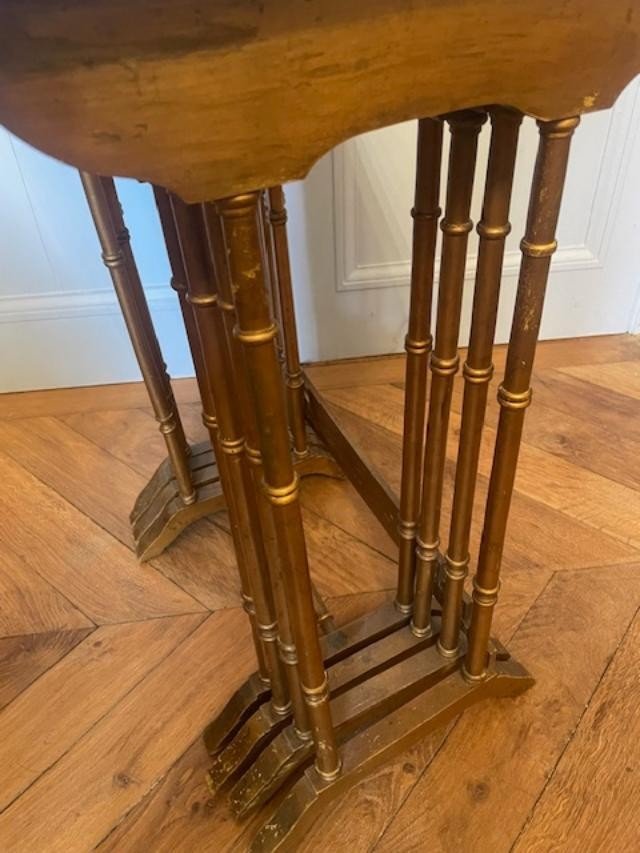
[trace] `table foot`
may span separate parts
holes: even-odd
[[[330,668],[373,643],[393,633],[399,628],[408,624],[409,616],[396,610],[393,602],[389,601],[376,610],[322,637],[321,642],[325,665]],[[204,737],[205,744],[212,757],[218,754],[235,738],[243,724],[248,720],[258,707],[270,699],[270,691],[263,686],[258,688],[259,680],[255,672],[236,692],[229,701],[222,712],[205,728]],[[249,730],[256,733],[259,729],[257,725]],[[222,783],[216,782],[217,788]]]
[[[332,801],[356,784],[381,764],[389,761],[434,730],[440,728],[468,707],[485,698],[517,696],[533,685],[533,678],[514,660],[500,660],[492,656],[486,678],[479,683],[471,684],[465,681],[459,672],[459,662],[450,671],[389,714],[372,725],[358,731],[343,743],[341,753],[343,761],[341,774],[334,781],[325,781],[311,764],[297,778],[270,818],[258,832],[251,846],[253,853],[295,850],[316,819]],[[423,661],[424,669],[429,665]]]
[[[217,755],[210,770],[211,789],[218,790],[246,771],[258,778],[267,785],[270,775],[274,779],[269,785],[269,792],[282,774],[277,760],[273,774],[270,767],[275,763],[269,759],[270,749],[285,756],[286,767],[294,766],[286,756],[286,751],[295,732],[284,733],[283,737],[287,743],[284,754],[277,740],[280,732],[292,722],[290,716],[276,718],[269,709],[269,705],[263,705],[247,720],[224,750]],[[395,631],[370,643],[359,653],[340,660],[330,658],[324,662],[328,670],[329,688],[334,699],[433,643],[433,638],[417,638],[402,624]],[[307,757],[312,744],[308,741],[301,744],[293,737],[296,755]],[[439,614],[434,614],[434,622],[438,620]],[[250,770],[250,764],[255,760],[254,766]],[[257,756],[264,749],[263,755]]]
[[[197,520],[225,509],[226,505],[221,486],[214,453],[208,440],[190,447],[189,463],[197,498],[192,504],[187,505],[182,501],[168,457],[161,463],[139,495],[130,516],[137,556],[143,562],[161,554],[184,530]],[[335,460],[312,431],[308,430],[308,452],[303,455],[294,454],[294,467],[300,477],[315,475],[326,476],[338,479],[344,479],[342,471]]]
[[[381,640],[353,659],[346,661],[329,672],[332,717],[337,741],[340,745],[361,728],[372,724],[444,677],[455,669],[458,664],[457,660],[445,660],[436,651],[434,637],[416,638],[406,626],[395,634]],[[264,804],[285,784],[292,784],[313,759],[314,751],[312,742],[302,742],[297,738],[294,728],[290,726],[273,739],[230,792],[231,810],[239,817],[244,817],[256,808]],[[373,664],[371,670],[363,673],[363,661],[369,658]]]

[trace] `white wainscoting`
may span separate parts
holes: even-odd
[[[307,337],[314,342],[308,358],[332,358],[401,350],[407,313],[410,269],[411,222],[409,212],[412,203],[416,124],[411,122],[351,139],[318,165],[305,186],[307,218],[313,223],[322,219],[321,204],[330,204],[333,220],[332,248],[322,228],[317,242],[308,239],[309,252],[332,253],[335,260],[333,282],[326,281],[321,295],[313,300],[318,314]],[[613,110],[585,117],[575,137],[559,229],[559,250],[554,257],[541,336],[551,338],[637,331],[640,320],[640,193],[629,190],[640,185],[639,111],[639,85],[637,80],[628,87]],[[527,118],[522,129],[512,206],[513,231],[507,242],[497,340],[507,341],[520,259],[518,244],[524,230],[529,186],[537,143],[535,122]],[[472,290],[478,237],[470,238],[460,343],[468,339]],[[481,135],[473,203],[474,220],[479,217],[490,130],[486,126]],[[446,144],[442,175],[443,195],[446,178]],[[309,266],[317,274],[320,264],[312,259]],[[331,200],[323,186],[330,182]]]
[[[101,264],[98,244],[77,174],[73,169],[44,156],[0,128],[0,360],[0,391],[120,382],[140,378],[107,272]],[[353,139],[320,160],[305,182],[288,185],[289,234],[302,358],[313,361],[402,350],[408,308],[412,201],[415,161],[415,122],[410,122]],[[612,111],[587,116],[576,134],[559,229],[560,248],[554,259],[542,329],[547,338],[640,331],[640,84],[633,82]],[[151,191],[133,180],[117,182],[145,290],[170,372],[175,376],[191,375],[192,368],[176,297],[168,285],[169,271]],[[519,264],[518,243],[524,229],[528,189],[537,143],[535,123],[527,119],[523,128],[512,208],[513,230],[507,245],[497,340],[507,340]],[[468,337],[477,238],[471,234],[460,343]],[[489,135],[486,127],[481,137],[472,215],[479,217]]]

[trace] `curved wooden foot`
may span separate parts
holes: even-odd
[[[254,853],[295,850],[315,820],[331,802],[370,773],[378,766],[388,761],[434,730],[441,727],[469,706],[484,698],[515,696],[532,686],[533,678],[514,660],[503,661],[492,658],[486,680],[473,684],[467,683],[457,670],[448,674],[440,681],[373,725],[357,733],[344,744],[342,750],[343,765],[340,776],[329,783],[321,777],[312,765],[307,768],[254,839],[251,849]]]
[[[435,637],[417,638],[405,627],[397,634],[385,639],[348,662],[353,670],[362,666],[361,659],[370,656],[378,661],[378,666],[369,673],[363,673],[359,681],[337,685],[331,696],[331,708],[335,734],[339,743],[343,743],[364,725],[370,725],[443,678],[457,667],[456,659],[443,659],[435,649]],[[290,726],[274,739],[231,791],[230,800],[232,811],[240,818],[267,802],[287,781],[290,785],[313,758],[313,744],[294,742]],[[330,672],[330,683],[337,680],[337,672]],[[387,650],[395,646],[398,651],[395,657]],[[399,651],[404,646],[404,655]]]
[[[181,498],[168,458],[162,462],[138,497],[130,516],[136,548],[136,554],[141,561],[149,560],[163,552],[188,526],[197,520],[225,509],[226,505],[222,492],[214,453],[209,442],[202,442],[191,447],[189,461],[197,497],[194,503],[186,506]],[[294,455],[294,466],[300,477],[317,475],[343,479],[344,475],[332,456],[322,445],[313,432],[309,431],[308,452],[301,456]]]
[[[256,774],[267,785],[268,774],[281,778],[281,770],[260,769],[265,761],[270,766],[269,751],[273,748],[277,754],[282,754],[277,737],[284,727],[290,723],[290,717],[274,719],[272,714],[265,710],[270,706],[264,705],[248,719],[228,745],[215,759],[210,770],[210,779],[213,790],[217,790],[237,776],[245,771],[261,750],[266,750],[258,759],[248,775]],[[433,637],[417,638],[403,626],[394,632],[370,644],[360,653],[339,661],[329,661],[327,665],[330,691],[333,698],[337,697],[397,663],[413,655],[434,642]],[[299,755],[300,760],[304,760],[312,744],[296,744],[296,750],[305,749]],[[286,759],[286,766],[293,768],[299,758],[292,762]],[[284,733],[283,738],[289,743],[291,739]]]
[[[257,672],[253,672],[249,677],[235,692],[218,715],[206,728],[203,735],[206,748],[211,754],[223,749],[229,741],[247,719],[259,706],[270,698],[271,694],[270,688],[261,680]]]
[[[159,465],[147,484],[138,496],[129,517],[132,525],[142,516],[154,501],[160,491],[172,484],[174,477],[169,458],[167,457]],[[191,471],[193,472],[209,465],[213,461],[213,452],[209,441],[204,441],[189,447],[189,462]]]
[[[408,624],[409,617],[397,611],[392,602],[388,601],[372,613],[353,621],[321,638],[325,666],[331,667],[371,644]],[[243,723],[249,719],[259,705],[268,701],[271,693],[262,686],[261,692],[255,688],[259,680],[255,672],[233,695],[221,713],[206,728],[204,734],[205,746],[211,755],[215,755],[225,748],[237,734]],[[251,731],[259,731],[257,726]]]

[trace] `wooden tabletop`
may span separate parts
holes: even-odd
[[[188,201],[219,197],[304,176],[316,159],[340,142],[361,132],[411,118],[491,103],[510,105],[536,117],[555,118],[610,106],[626,83],[640,71],[640,9],[636,0],[608,0],[605,15],[602,0],[370,0],[208,0],[92,0],[4,0],[0,9],[0,118],[13,132],[50,154],[90,171],[138,177],[170,187]]]

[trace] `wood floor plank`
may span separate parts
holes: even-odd
[[[10,458],[0,454],[0,474],[2,478],[0,493],[0,539],[3,550],[21,559],[31,572],[42,577],[92,620],[97,623],[120,622],[204,610],[202,605],[147,564],[140,565],[132,552]]]
[[[128,517],[135,498],[145,483],[144,478],[57,419],[50,417],[41,417],[19,422],[12,421],[0,422],[0,440],[4,451],[40,480],[67,499],[72,504],[131,548],[132,540]]]
[[[307,548],[311,573],[321,595],[331,597],[348,595],[353,593],[389,589],[395,584],[396,566],[394,562],[365,543],[351,536],[340,528],[310,510],[304,510],[303,515]],[[229,523],[227,513],[219,513],[215,519],[215,524],[223,526],[225,530],[229,531]]]
[[[95,412],[79,412],[58,418],[72,429],[108,452],[144,477],[149,478],[167,455],[165,442],[152,415],[141,409],[131,408],[127,409],[107,410]]]
[[[239,606],[241,602],[240,584],[236,559],[231,538],[228,532],[221,524],[223,514],[217,514],[213,520],[201,519],[190,526],[166,552],[151,562],[154,567],[160,568],[165,576],[171,579],[208,609],[213,610]]]
[[[147,407],[150,401],[143,382],[132,382],[119,384],[39,391],[6,393],[0,395],[0,419],[31,418],[45,416],[63,416],[78,412],[97,411],[115,409]],[[196,402],[199,398],[195,378],[172,380],[174,395],[179,404]]]
[[[397,561],[398,548],[378,522],[348,480],[339,480],[320,476],[306,477],[301,480],[301,498],[303,506],[338,527],[353,538],[365,543],[375,550],[392,560]]]
[[[90,627],[81,629],[53,631],[27,635],[9,637],[0,639],[0,711],[42,674],[48,670],[91,633]]]
[[[512,501],[509,529],[503,557],[503,568],[521,570],[545,567],[556,569],[575,568],[638,560],[638,549],[597,528],[598,517],[594,513],[593,522],[557,511],[562,506],[557,500],[555,508],[548,506],[542,498],[554,499],[553,478],[542,484],[536,482],[536,465],[530,465],[529,476],[530,495],[517,488]],[[400,482],[401,436],[346,409],[332,405],[331,410],[337,421],[366,451],[367,457],[385,477],[392,487],[399,491]],[[481,533],[492,448],[490,436],[484,447],[484,472],[479,475],[472,525],[471,554],[477,554]],[[455,475],[453,458],[449,458],[446,470],[443,504],[443,530],[446,531],[452,497],[453,480]],[[566,489],[579,496],[579,486],[570,479],[575,475],[579,483],[582,475],[578,466],[573,466],[564,480]],[[605,480],[606,490],[625,489]],[[624,534],[626,529],[622,520],[614,528]],[[455,435],[448,452],[455,456]],[[550,457],[548,467],[554,470],[554,457]],[[456,420],[452,417],[452,433],[456,431]],[[614,507],[608,511],[615,521]],[[598,492],[594,490],[592,500],[596,500]],[[586,478],[598,476],[585,472]],[[633,519],[633,525],[637,525],[639,519]],[[378,387],[381,399],[383,389]]]
[[[234,609],[212,615],[154,669],[8,809],[0,817],[0,848],[5,851],[45,850],[70,852],[91,849],[109,834],[128,812],[142,800],[193,742],[227,697],[255,666],[244,629],[242,614]]]
[[[150,477],[158,466],[167,456],[166,444],[160,432],[150,407],[102,410],[98,411],[82,411],[59,417],[60,420],[146,478]],[[202,423],[200,403],[184,403],[179,407],[182,423],[187,437],[192,444],[207,440],[208,435]]]
[[[404,380],[405,368],[405,358],[404,354],[373,357],[346,359],[337,361],[305,365],[305,371],[317,389],[323,391],[328,389],[370,384],[386,384]]]
[[[366,851],[372,849],[414,786],[420,775],[430,763],[447,737],[450,727],[429,735],[413,748],[406,751],[395,760],[384,765],[352,789],[315,822],[304,841],[297,848],[296,853],[324,853],[336,850]]]
[[[7,771],[0,777],[0,809],[4,809],[68,751],[80,738],[196,628],[204,617],[200,614],[149,620],[144,622],[100,627],[12,702],[0,714],[0,760]],[[0,828],[0,848],[4,848],[4,835]]]
[[[71,629],[90,628],[94,627],[93,622],[50,585],[43,577],[33,572],[22,558],[8,551],[0,540],[0,638]]]
[[[394,562],[311,511],[303,511],[310,566],[315,581],[321,594],[328,596],[344,595],[359,592],[389,589],[394,586],[396,578],[396,566]]]
[[[560,372],[565,373],[576,378],[598,385],[620,394],[629,396],[635,399],[640,399],[640,361],[628,362],[624,361],[596,365],[592,364],[579,366],[573,366],[560,368]]]
[[[184,402],[180,404],[179,409],[185,433],[188,439],[192,443],[198,443],[209,439],[209,434],[202,421],[202,405],[199,399],[194,402]]]
[[[558,753],[563,749],[640,603],[640,573],[638,565],[556,574],[520,626],[508,646],[513,655],[531,670],[537,683],[530,691],[514,700],[491,700],[465,713],[404,804],[375,850],[399,853],[422,850],[447,851],[489,850],[496,853],[510,850],[527,815],[541,793],[554,766]]]
[[[640,813],[636,807],[640,800],[640,778],[636,769],[640,766],[640,717],[637,712],[640,699],[640,617],[638,613],[581,720],[576,731],[535,808],[532,818],[513,849],[519,853],[555,853],[578,849],[584,853],[609,850],[630,851],[637,849],[640,836]]]
[[[640,442],[640,400],[587,381],[580,379],[558,370],[543,370],[536,373],[534,385],[534,401],[530,411],[532,415],[539,405],[576,417],[585,422],[606,430],[612,436],[620,436]],[[627,363],[629,367],[633,367],[633,363]]]
[[[593,337],[540,341],[536,355],[536,369],[558,368],[567,366],[640,360],[640,343],[635,335],[610,335]],[[359,385],[396,383],[404,381],[404,354],[350,359],[306,365],[305,369],[318,390]],[[494,362],[497,372],[501,373],[504,369],[507,345],[494,346]],[[461,361],[467,356],[463,347],[460,351]]]
[[[132,553],[133,565],[138,565],[132,552],[133,542],[128,516],[139,493],[147,482],[146,478],[58,419],[45,417],[17,422],[0,422],[0,439],[6,452],[39,479],[124,544]],[[144,567],[147,574],[155,568],[182,588],[190,590],[200,602],[213,601],[216,606],[235,606],[237,599],[225,595],[229,579],[229,566],[223,553],[217,560],[215,532],[206,519],[195,531],[190,531],[181,539],[179,548],[170,548]],[[222,595],[210,598],[216,588],[216,577],[212,569],[220,567],[225,583],[219,586]],[[211,538],[209,544],[202,541]]]
[[[579,466],[636,490],[640,488],[640,401],[600,387],[576,380],[557,371],[542,371],[534,381],[534,402],[527,413],[523,438],[524,443],[549,452]],[[494,393],[490,394],[486,426],[496,429],[500,410]],[[463,380],[458,379],[454,386],[455,391],[452,403],[453,411],[461,413]],[[630,370],[635,366],[635,362],[626,362]],[[497,380],[493,385],[492,392],[497,390]]]
[[[525,442],[521,449],[515,490],[525,495],[634,547],[640,547],[640,491],[612,481],[608,478]],[[339,389],[326,393],[330,403],[345,411],[357,414],[363,420],[370,421],[400,437],[402,429],[402,417],[399,408],[402,392],[391,386],[379,386],[375,388]],[[480,471],[489,477],[496,431],[488,426],[483,431]],[[458,412],[451,411],[448,457],[455,461],[460,423]],[[582,455],[588,455],[588,447]],[[620,465],[625,463],[621,456]]]

